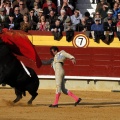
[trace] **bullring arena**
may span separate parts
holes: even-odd
[[[72,42],[66,42],[64,35],[61,41],[54,41],[51,33],[47,34],[43,32],[38,33],[37,31],[28,31],[29,38],[34,45],[38,53],[42,59],[48,59],[51,57],[49,53],[49,48],[51,45],[55,45],[62,49],[63,49],[72,54],[76,57],[77,63],[74,67],[68,60],[65,64],[66,78],[66,87],[73,92],[83,100],[75,108],[73,99],[63,94],[61,95],[58,108],[49,108],[49,105],[52,104],[55,96],[55,88],[54,73],[51,66],[43,66],[38,70],[33,63],[26,59],[21,57],[20,59],[28,66],[34,68],[40,79],[40,84],[38,92],[39,93],[35,100],[34,100],[32,105],[27,105],[27,101],[32,97],[26,92],[26,97],[23,97],[18,103],[14,104],[12,102],[15,98],[14,89],[8,86],[2,87],[1,85],[0,94],[0,120],[119,120],[120,106],[120,85],[119,83],[120,77],[119,73],[120,69],[120,63],[119,46],[120,42],[115,38],[114,42],[109,45],[107,45],[100,40],[100,44],[94,43],[94,41],[90,39],[89,44],[87,42],[87,48],[78,48],[74,47]],[[75,35],[77,34],[79,33],[75,33]]]
[[[39,92],[39,94],[35,100],[34,99],[33,105],[27,105],[27,102],[30,97],[28,93],[27,96],[22,98],[21,101],[16,104],[13,104],[12,101],[15,97],[13,89],[1,89],[0,92],[0,120],[119,120],[120,106],[120,94],[119,92],[113,93],[115,92],[103,92],[83,91],[73,91],[75,94],[82,98],[82,100],[80,104],[78,106],[74,107],[74,103],[73,99],[69,98],[69,97],[62,94],[60,100],[59,104],[60,104],[58,108],[49,108],[48,106],[53,102],[55,90],[49,89],[51,90],[39,89],[38,94]]]

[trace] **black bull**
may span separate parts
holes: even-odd
[[[15,93],[17,97],[16,98],[13,102],[15,103],[19,101],[22,97],[22,95],[25,95],[25,91],[28,91],[31,96],[32,96],[30,100],[29,99],[28,104],[32,104],[32,102],[36,97],[38,95],[37,91],[39,86],[39,80],[35,72],[32,68],[27,67],[28,70],[31,76],[29,76],[23,67],[21,63],[16,57],[5,43],[0,40],[0,84],[4,83],[9,85],[14,88],[15,88]]]

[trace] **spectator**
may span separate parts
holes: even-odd
[[[118,13],[116,22],[119,22],[120,20],[120,13]]]
[[[5,12],[5,8],[0,8],[0,27],[1,29],[4,28],[4,24],[6,17]]]
[[[50,27],[50,25],[48,21],[47,23],[45,16],[43,15],[42,14],[41,19],[40,17],[38,24],[37,22],[37,26],[36,29],[42,31],[49,31]]]
[[[101,18],[102,22],[106,16],[107,18],[107,12],[109,8],[108,9],[107,3],[103,3],[101,10],[100,8],[98,12],[100,13],[102,20]]]
[[[34,15],[34,9],[32,9],[29,11],[28,18],[29,16],[29,21],[31,24],[31,28],[32,30],[36,30],[36,28],[38,21],[38,17]]]
[[[14,21],[14,17],[15,17],[13,13],[8,14],[10,15],[5,19],[4,26],[4,28],[8,28],[10,31],[11,29],[14,30],[18,29],[19,25],[19,23],[17,23]]]
[[[67,15],[66,16],[66,11],[65,10],[61,10],[60,12],[60,16],[57,18],[60,19],[62,25],[63,24],[64,24],[66,19],[67,19],[71,18]]]
[[[51,24],[49,25],[53,25],[54,24],[56,19],[57,19],[57,16],[56,16],[54,11],[52,9],[47,17],[47,21]]]
[[[89,32],[91,30],[91,26],[94,22],[93,18],[91,16],[90,18],[90,13],[89,12],[85,12],[84,16],[86,21],[87,29]]]
[[[38,4],[38,8],[42,8],[43,2],[43,0],[32,0],[29,6],[30,10],[34,8],[34,3],[37,3]]]
[[[18,24],[18,27],[17,25],[16,30],[19,30],[20,28],[20,24],[23,20],[23,16],[20,12],[20,11],[19,7],[15,7],[14,10],[14,22]]]
[[[101,9],[103,8],[104,2],[108,7],[109,8],[110,8],[110,4],[107,2],[104,1],[106,0],[100,0],[100,3],[98,3],[95,11],[97,12]]]
[[[116,33],[119,40],[120,42],[120,13],[118,13],[118,20],[116,21],[118,21],[116,25],[117,29],[117,32]]]
[[[91,33],[90,35],[91,31],[90,33],[91,29],[91,25],[95,22],[94,21],[92,17],[90,17],[90,13],[89,12],[85,12],[84,17],[85,17],[86,25],[86,35],[87,37],[91,37]]]
[[[116,3],[120,4],[120,0],[115,0],[115,4]]]
[[[72,31],[70,30],[75,31],[75,29],[72,23],[70,18],[69,18],[67,19],[66,20],[64,26],[64,31]]]
[[[66,33],[66,41],[71,42],[73,40],[74,36],[75,27],[74,26],[72,23],[70,18],[69,18],[67,19],[66,20],[64,26],[64,30]]]
[[[40,8],[38,11],[38,21],[40,19],[43,14],[43,10]]]
[[[39,8],[38,3],[34,2],[34,9],[33,7],[34,11],[34,15],[38,17],[39,11],[41,8]]]
[[[113,17],[117,18],[117,15],[120,11],[119,4],[117,3],[115,3],[113,7]]]
[[[72,3],[74,3],[73,0],[62,0],[61,3],[63,8],[61,9],[65,9],[66,6],[66,8],[69,7],[73,12],[74,8]]]
[[[87,31],[87,27],[85,18],[83,18],[85,17],[81,18],[80,22],[77,26],[76,32],[77,31],[82,32],[86,32]]]
[[[109,9],[107,13],[107,17],[104,18],[103,22],[107,22],[108,20],[108,18],[112,18],[112,20],[115,24],[116,23],[116,19],[113,15],[113,10]]]
[[[47,3],[44,3],[48,5],[45,7],[44,5],[43,10],[43,14],[47,17],[49,14],[51,10],[54,10],[56,15],[57,12],[56,9],[57,8],[52,5],[52,1],[50,0],[48,0]]]
[[[19,6],[19,4],[20,0],[15,0],[12,4],[13,8],[14,10],[14,8]]]
[[[109,21],[105,22],[104,23],[104,31],[106,32],[104,32],[107,38],[108,37],[107,41],[108,39],[107,44],[109,44],[113,41],[114,37],[114,32],[116,32],[116,24],[112,21],[112,17],[108,17],[107,20]]]
[[[50,26],[50,30],[53,34],[54,36],[54,40],[58,40],[59,41],[60,40],[62,36],[62,32],[64,28],[62,24],[61,26],[61,22],[58,18],[55,22],[55,24]]]
[[[20,13],[23,15],[30,13],[29,12],[28,8],[24,6],[26,5],[25,4],[23,0],[21,0],[19,1],[19,5]]]
[[[101,20],[101,16],[99,12],[96,12],[94,16],[94,20],[96,18],[100,18],[100,20]],[[102,22],[103,21],[101,21],[101,22]]]
[[[80,22],[81,17],[82,19],[82,15],[79,10],[76,9],[74,12],[74,14],[70,17],[71,19],[72,24],[74,25],[76,31],[76,27]]]
[[[13,8],[11,6],[11,2],[8,0],[6,0],[5,5],[6,13],[7,17],[12,11],[13,13]]]
[[[55,4],[53,4],[55,3],[51,1],[53,0],[45,0],[47,1],[43,4],[42,9],[43,9],[47,7],[49,7],[50,4],[52,8],[55,9],[57,8]]]
[[[92,24],[91,29],[93,38],[95,42],[99,43],[100,39],[105,42],[106,42],[106,38],[104,34],[104,30],[103,25],[104,24],[100,23],[100,19],[98,17],[97,19],[96,17],[95,22],[96,23]]]
[[[75,9],[71,7],[74,7],[68,3],[68,0],[63,0],[63,3],[61,7],[61,10],[65,10],[66,11],[66,15],[70,16],[73,15],[73,9]]]
[[[26,13],[23,17],[23,22],[20,23],[20,30],[27,32],[29,32],[27,31],[31,29],[31,23],[29,21],[28,15]]]

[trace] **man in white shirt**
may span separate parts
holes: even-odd
[[[82,17],[82,15],[79,10],[76,9],[75,11],[74,9],[74,13],[71,17],[71,21],[72,23],[75,27],[76,29],[76,25],[79,24]]]

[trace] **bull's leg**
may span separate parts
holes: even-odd
[[[17,97],[16,98],[13,102],[13,103],[17,103],[21,98],[22,100],[22,92],[21,92],[16,89],[15,88],[15,93]]]
[[[34,93],[34,94],[29,92],[32,96],[30,100],[29,99],[28,104],[32,104],[32,102],[36,97],[38,94],[39,93]]]

